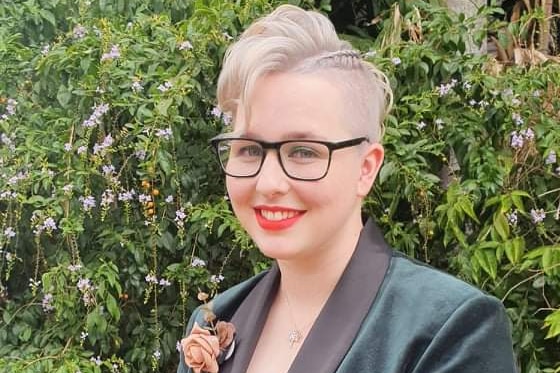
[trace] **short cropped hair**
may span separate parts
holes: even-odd
[[[281,72],[286,73],[312,74],[326,77],[340,89],[344,98],[344,112],[347,117],[351,132],[357,136],[368,136],[371,141],[381,141],[383,134],[383,122],[392,105],[393,96],[387,77],[372,64],[362,59],[359,52],[353,49],[348,42],[340,40],[333,25],[327,17],[317,12],[304,10],[292,5],[281,5],[275,11],[253,23],[241,36],[239,40],[229,47],[224,58],[223,67],[219,77],[217,90],[218,104],[222,111],[230,113],[235,118],[238,106],[242,105],[247,116],[250,115],[250,97],[255,84],[258,79],[268,74]]]

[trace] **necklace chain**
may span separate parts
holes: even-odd
[[[287,304],[291,319],[292,319],[293,329],[290,330],[288,334],[288,340],[290,344],[290,347],[293,347],[299,343],[304,339],[304,333],[308,326],[313,322],[314,318],[313,318],[302,328],[298,328],[288,295],[286,291],[281,291]]]

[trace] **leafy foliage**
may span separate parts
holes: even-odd
[[[216,77],[225,48],[249,22],[275,5],[261,0],[232,3],[219,0],[193,1],[76,1],[4,0],[0,6],[0,200],[0,370],[15,372],[173,372],[177,363],[176,346],[199,291],[214,293],[262,269],[267,265],[230,211],[217,165],[206,143],[227,125],[228,116],[213,109]],[[347,36],[366,56],[389,73],[395,92],[396,108],[386,122],[386,160],[376,186],[363,209],[376,218],[394,247],[465,279],[502,299],[512,320],[515,346],[522,373],[553,372],[559,368],[558,340],[560,333],[560,227],[559,221],[560,185],[560,133],[558,129],[560,67],[552,62],[530,68],[512,67],[505,69],[490,58],[470,54],[467,35],[476,28],[479,41],[485,33],[478,22],[496,9],[485,9],[473,20],[425,2],[400,2],[381,16],[377,40]],[[328,1],[318,5],[328,10]]]

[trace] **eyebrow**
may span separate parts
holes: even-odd
[[[281,137],[281,140],[290,140],[294,139],[301,140],[325,140],[326,137],[307,131],[293,131],[285,134]],[[252,139],[263,139],[250,131],[247,132],[235,133],[236,136],[245,137]]]

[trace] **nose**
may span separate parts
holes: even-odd
[[[275,195],[281,195],[287,193],[290,187],[289,181],[280,164],[279,156],[276,151],[268,150],[263,162],[261,169],[257,176],[256,191],[268,197],[271,197]]]

